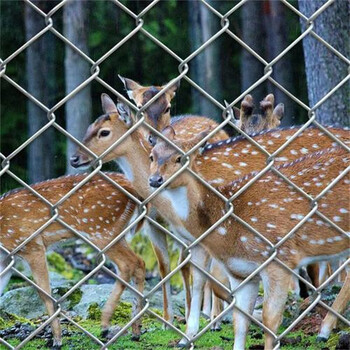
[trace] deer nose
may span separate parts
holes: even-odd
[[[71,166],[76,167],[79,165],[80,160],[80,156],[78,155],[74,155],[70,158],[70,162]]]
[[[156,188],[160,187],[163,183],[164,181],[162,176],[158,175],[154,175],[149,178],[149,183],[151,187],[155,187]]]

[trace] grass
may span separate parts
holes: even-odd
[[[152,316],[146,313],[143,318],[143,333],[139,342],[132,341],[130,333],[122,336],[117,340],[115,344],[109,347],[110,350],[152,350],[171,349],[175,347],[176,342],[181,337],[172,330],[163,330],[161,323]],[[224,324],[221,331],[217,332],[207,332],[195,342],[197,349],[206,350],[219,349],[225,350],[232,349],[233,339],[232,325],[228,324]],[[335,333],[327,343],[318,343],[316,340],[316,335],[310,336],[304,334],[301,330],[290,333],[286,338],[296,338],[300,335],[300,340],[297,344],[293,343],[280,346],[284,350],[305,350],[303,349],[316,350],[326,348],[334,350],[338,341],[339,335]],[[63,337],[63,350],[91,350],[101,348],[96,343],[72,324],[63,324],[62,328],[71,332],[72,335]],[[100,335],[101,331],[98,318],[100,311],[92,307],[88,320],[75,319],[77,323],[95,336],[101,339]],[[130,318],[131,305],[127,303],[122,303],[117,309],[112,323],[120,325],[126,324]],[[247,348],[255,345],[263,345],[263,332],[256,326],[252,324],[247,341]],[[45,340],[39,339],[35,339],[28,342],[22,349],[26,350],[49,349]],[[6,321],[0,322],[0,328],[7,328],[19,321],[16,317],[9,317]],[[21,341],[15,338],[7,340],[12,346],[18,345]],[[185,326],[175,321],[175,326],[184,331]],[[201,328],[208,322],[201,318]],[[0,345],[0,349],[6,349],[4,345]],[[26,322],[22,318],[20,322]],[[280,331],[283,331],[282,326]]]

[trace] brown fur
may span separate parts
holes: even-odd
[[[117,237],[129,223],[136,207],[136,204],[109,182],[100,176],[96,174],[90,181],[75,192],[57,208],[60,219],[76,230],[85,232],[88,236],[89,240],[99,248],[103,249]],[[49,207],[27,189],[19,189],[1,197],[0,202],[2,244],[7,250],[12,251],[29,237],[51,218]],[[64,239],[77,237],[73,232],[67,229],[61,224],[55,221],[47,227],[32,239],[20,250],[16,254],[27,260],[30,265],[35,282],[48,293],[50,292],[49,278],[45,258],[45,252],[49,246]],[[134,277],[138,289],[142,292],[145,276],[145,265],[142,259],[131,250],[125,239],[121,238],[118,242],[111,246],[106,253],[118,266],[120,277],[129,282],[130,278]],[[32,185],[31,187],[53,204],[57,202],[76,185],[85,178],[86,175],[67,176]],[[107,329],[119,298],[126,286],[117,280],[115,286],[104,308],[102,315],[102,328]],[[121,174],[109,173],[108,176],[133,195],[138,196],[128,180]],[[52,324],[54,336],[60,343],[61,335],[58,318]],[[50,316],[54,311],[52,302],[45,295],[41,294]],[[140,336],[140,321],[133,325],[133,336]],[[139,299],[138,304],[138,311],[142,310]]]
[[[244,138],[239,136],[234,138],[207,145],[201,155],[196,158],[196,167],[199,173],[210,183],[215,186],[221,186],[254,171],[262,170],[266,165],[267,156],[257,148]],[[316,151],[338,145],[332,139],[316,128],[308,128],[279,154],[275,157],[275,165],[278,165],[293,161],[305,155],[310,154]],[[298,126],[286,129],[277,129],[263,132],[252,137],[258,144],[271,154],[284,144],[288,139],[298,131]],[[346,144],[350,144],[350,131],[341,128],[327,127],[327,130],[335,134]]]
[[[233,201],[235,214],[257,230],[275,244],[289,232],[305,216],[310,212],[310,202],[272,172],[268,172]],[[204,239],[202,243],[215,259],[222,262],[233,275],[246,278],[250,272],[237,269],[236,264],[230,264],[230,258],[240,259],[260,266],[272,253],[267,244],[236,220],[229,218],[221,226],[228,232],[223,235],[216,230]],[[294,270],[305,257],[334,255],[345,251],[349,246],[350,240],[336,231],[326,222],[314,214],[293,236],[286,241],[278,251],[278,257]],[[350,156],[342,149],[338,148],[313,154],[300,160],[277,167],[289,178],[294,175],[293,182],[312,195],[317,194],[344,169],[350,160]],[[225,204],[208,189],[197,181],[189,174],[184,172],[171,182],[168,188],[186,186],[191,207],[188,219],[184,224],[196,238],[208,229],[197,214],[197,206],[202,205],[214,221],[219,220],[225,211]],[[275,263],[271,263],[265,271],[271,279],[269,289],[264,292],[273,299],[266,298],[264,305],[263,322],[275,333],[279,325],[291,277]],[[319,202],[319,211],[334,221],[344,232],[349,230],[349,216],[339,210],[342,208],[349,208],[349,197],[342,194],[349,193],[349,175],[338,182]],[[153,150],[154,161],[151,165],[151,176],[155,170],[166,180],[182,166],[176,162],[177,154],[168,146],[158,143]],[[219,189],[223,194],[230,197],[250,179],[255,175],[251,175]],[[324,187],[320,188],[314,185],[315,177],[323,174]],[[273,339],[267,333],[265,345],[266,350],[273,347]],[[156,162],[166,157],[167,161],[160,167]],[[278,298],[278,307],[272,307],[275,298]],[[340,312],[344,303],[338,303]],[[187,150],[184,143],[177,143]],[[273,294],[280,289],[281,294]]]

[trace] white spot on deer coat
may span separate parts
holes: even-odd
[[[227,231],[224,227],[220,226],[217,230],[220,235],[224,235],[228,232]]]
[[[226,163],[222,163],[222,167],[223,166],[230,169],[234,167],[230,164]]]

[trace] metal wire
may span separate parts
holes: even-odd
[[[315,118],[315,110],[350,80],[350,73],[311,108],[301,101],[271,77],[275,65],[297,44],[308,35],[312,36],[350,67],[350,61],[315,32],[313,24],[314,20],[329,6],[336,0],[329,0],[312,15],[308,18],[286,0],[280,0],[287,8],[295,13],[306,25],[306,30],[271,61],[267,62],[231,30],[229,17],[249,0],[242,0],[224,14],[220,12],[204,0],[198,0],[211,12],[220,19],[221,29],[187,57],[182,58],[144,28],[144,16],[161,0],[154,0],[137,15],[118,0],[110,0],[135,21],[135,28],[119,42],[97,60],[93,60],[78,48],[55,28],[53,15],[69,1],[62,1],[46,14],[29,0],[22,0],[41,16],[45,27],[5,59],[0,59],[0,77],[6,81],[46,113],[49,121],[9,155],[0,154],[1,162],[0,176],[7,174],[49,207],[51,214],[51,218],[11,252],[0,245],[0,252],[5,253],[10,261],[6,268],[0,273],[0,278],[11,269],[52,300],[56,307],[55,313],[44,322],[15,348],[5,340],[0,338],[0,343],[10,349],[19,349],[23,347],[56,317],[61,317],[82,331],[103,349],[115,342],[131,325],[146,312],[187,340],[187,346],[194,349],[195,341],[208,331],[212,325],[230,310],[235,309],[240,311],[276,340],[275,349],[279,348],[281,340],[318,304],[330,311],[349,326],[349,321],[326,304],[321,299],[321,292],[337,274],[349,264],[350,258],[321,285],[317,288],[292,270],[276,257],[278,248],[283,244],[313,215],[317,215],[341,234],[350,236],[323,214],[318,211],[318,201],[350,171],[350,167],[346,168],[336,179],[314,198],[297,186],[277,169],[274,164],[275,158],[308,127],[312,125],[318,128],[332,139],[341,147],[350,152],[349,148],[339,138],[317,122]],[[94,269],[57,300],[25,276],[14,267],[16,253],[30,242],[54,221],[59,223],[94,249],[97,253],[98,262]],[[56,203],[52,203],[26,183],[11,171],[11,160],[20,152],[50,127],[54,127],[62,134],[84,150],[94,158],[94,170],[75,186]],[[91,66],[91,75],[71,92],[62,99],[54,106],[50,108],[37,99],[7,75],[5,71],[12,60],[48,32],[50,32],[57,38],[67,45]],[[183,155],[181,169],[170,177],[163,185],[142,201],[126,190],[101,170],[103,158],[141,126],[146,127],[159,137],[166,140]],[[55,111],[93,81],[97,82],[128,105],[136,112],[137,122],[118,140],[100,156],[94,154],[56,122]],[[108,250],[121,239],[144,218],[171,237],[185,249],[186,257],[178,266],[147,293],[143,294],[106,267],[105,263]],[[179,75],[154,96],[150,101],[139,109],[100,77],[100,65],[124,44],[140,32],[178,62]],[[232,302],[213,320],[206,325],[192,340],[183,332],[150,309],[149,298],[176,273],[189,262],[207,277],[232,295]],[[78,231],[64,222],[60,216],[59,207],[73,194],[93,178],[97,173],[137,204],[139,216],[104,248],[100,249]],[[72,319],[62,308],[62,304],[66,298],[98,271],[104,271],[122,283],[131,291],[143,299],[143,309],[136,315],[108,342],[104,343]],[[275,334],[255,318],[239,308],[236,304],[235,293],[257,275],[272,261],[277,263],[306,284],[313,292],[315,299],[303,313],[298,317],[279,335]],[[147,212],[147,204],[154,198],[172,181],[184,171],[190,172],[197,180],[221,199],[226,206],[226,211],[221,218],[193,242],[187,243],[154,220]],[[270,255],[265,262],[245,279],[233,291],[228,288],[198,264],[192,261],[191,249],[195,247],[228,217],[232,217],[266,243],[270,248]],[[198,144],[186,153],[146,122],[143,115],[144,111],[173,85],[182,79],[186,81],[194,88],[222,111],[223,121]],[[197,174],[189,168],[189,158],[192,153],[198,151],[203,143],[227,125],[240,133],[266,156],[266,166],[232,196],[227,198]],[[271,154],[252,138],[235,125],[231,107],[237,103],[247,94],[265,81],[269,81],[281,90],[290,98],[308,112],[309,120],[277,150]],[[232,202],[270,170],[284,180],[310,202],[311,211],[275,245],[259,232],[235,214]],[[187,75],[189,71],[189,62],[225,33],[264,65],[264,75],[227,106],[214,98]]]

